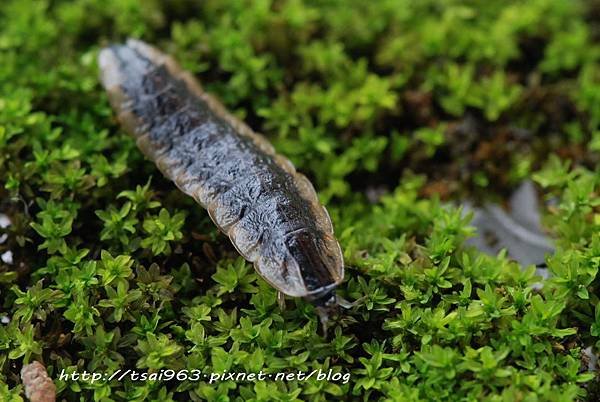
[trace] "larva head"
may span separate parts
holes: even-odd
[[[297,271],[303,284],[304,296],[310,300],[320,300],[326,302],[323,298],[329,295],[334,295],[334,289],[343,280],[343,260],[339,246],[333,238],[325,234],[304,229],[292,233],[287,236],[285,243],[289,257],[293,262],[293,266],[297,267]]]
[[[339,308],[349,309],[352,308],[361,302],[367,297],[366,295],[353,302],[350,302],[337,294],[336,296],[335,288],[329,289],[331,290],[326,291],[315,298],[309,299],[315,306],[320,319],[324,336],[326,337],[329,318],[333,313],[339,312]]]
[[[285,244],[290,257],[293,261],[302,282],[305,299],[315,305],[320,318],[324,334],[326,334],[328,320],[337,308],[338,303],[335,290],[343,278],[343,260],[340,247],[333,237],[320,232],[304,229],[288,234]]]
[[[327,290],[319,294],[312,296],[305,298],[312,303],[315,307],[329,309],[337,306],[337,300],[335,287]]]

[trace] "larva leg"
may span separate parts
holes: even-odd
[[[277,293],[277,300],[280,310],[285,310],[286,306],[285,298],[285,294],[279,291]]]
[[[328,328],[329,318],[329,314],[330,312],[328,308],[324,307],[317,307],[316,310],[319,317],[322,329],[323,337],[327,339]]]

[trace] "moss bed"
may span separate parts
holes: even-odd
[[[352,400],[423,401],[599,401],[598,373],[589,369],[589,360],[600,345],[599,267],[600,263],[600,1],[585,0],[479,1],[219,0],[3,0],[0,4],[0,211],[12,224],[0,230],[0,345],[0,401],[20,402],[24,396],[19,374],[22,365],[39,359],[57,385],[59,401],[299,401]],[[330,213],[346,259],[346,279],[338,292],[351,302],[366,296],[358,305],[333,317],[328,338],[322,337],[315,308],[305,301],[288,299],[285,311],[278,307],[276,294],[213,226],[206,212],[164,179],[117,124],[98,80],[96,54],[104,44],[138,37],[170,53],[255,130],[263,133],[311,179]],[[475,232],[457,206],[465,199],[502,201],[523,179],[534,179],[548,205],[543,212],[544,229],[555,239],[556,251],[545,260],[552,277],[544,280],[504,255],[486,256],[463,242]],[[294,380],[290,381],[108,381],[60,380],[60,372],[114,372],[121,368],[153,373],[168,369],[213,372],[290,372],[319,370],[350,374],[349,381]]]

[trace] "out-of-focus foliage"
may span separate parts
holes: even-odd
[[[116,369],[273,372],[321,369],[352,374],[349,382],[297,381],[279,382],[107,381],[57,381],[60,399],[105,401],[234,400],[355,400],[568,401],[600,398],[595,372],[588,372],[583,347],[600,348],[600,305],[597,274],[600,263],[600,175],[597,169],[600,149],[600,4],[596,1],[547,0],[519,1],[390,0],[372,1],[257,0],[154,0],[4,0],[0,5],[0,209],[13,223],[0,231],[0,254],[12,250],[12,264],[0,260],[0,316],[5,318],[0,325],[0,400],[21,401],[18,369],[35,358],[43,360],[55,380],[62,370],[113,373]],[[312,180],[331,213],[348,265],[340,294],[360,304],[333,317],[328,340],[321,337],[315,307],[301,300],[290,300],[282,312],[275,293],[215,230],[206,213],[161,176],[118,127],[97,78],[96,53],[101,46],[130,36],[142,38],[169,52],[256,130],[262,132]],[[498,197],[529,175],[539,183],[549,203],[544,225],[557,239],[557,252],[546,259],[552,278],[536,278],[534,267],[521,267],[503,256],[489,257],[463,246],[471,232],[467,217],[439,201],[465,195]]]

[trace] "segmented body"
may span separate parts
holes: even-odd
[[[268,141],[226,111],[221,104],[205,92],[190,74],[181,70],[171,58],[141,41],[128,40],[127,44],[107,47],[100,54],[99,61],[103,84],[121,123],[137,140],[138,146],[179,189],[191,196],[206,209],[214,222],[230,239],[242,256],[253,263],[258,273],[275,288],[288,295],[318,299],[328,294],[342,281],[344,270],[341,249],[334,235],[330,219],[325,209],[319,202],[312,184],[285,158],[275,153]]]

